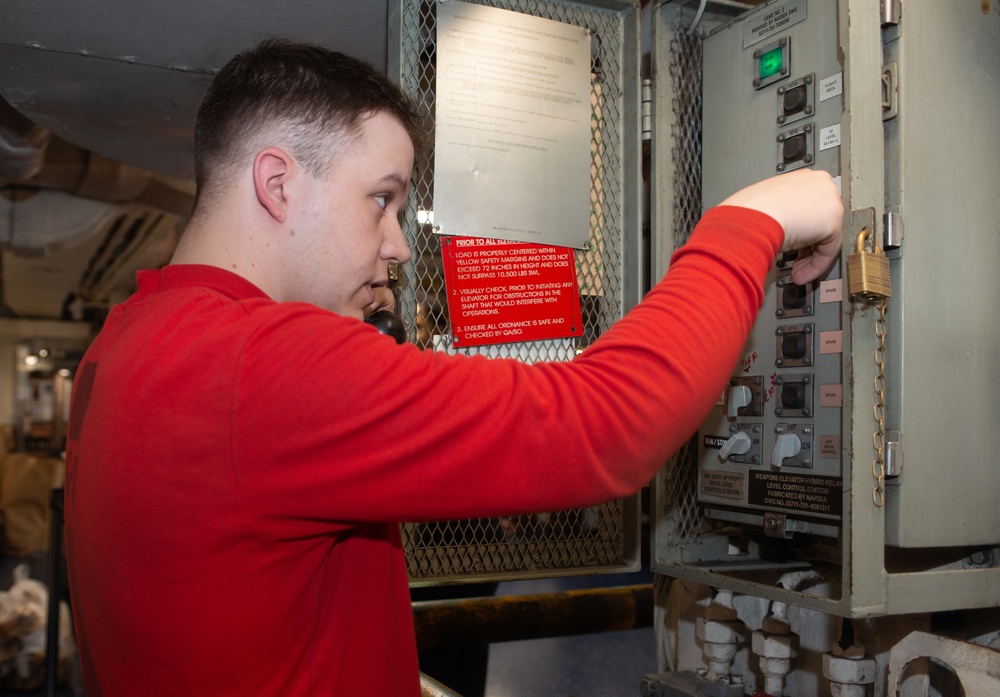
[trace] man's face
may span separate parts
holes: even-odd
[[[361,318],[365,307],[375,300],[375,289],[387,283],[388,264],[404,264],[410,256],[398,219],[406,202],[414,155],[413,146],[407,131],[394,116],[381,112],[363,120],[358,136],[348,141],[335,156],[331,170],[326,176],[316,177],[306,174],[290,235],[286,265],[286,300],[309,302],[342,315]]]

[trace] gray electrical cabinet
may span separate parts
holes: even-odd
[[[654,230],[662,231],[654,248],[660,272],[686,231],[677,229],[686,209],[705,210],[747,184],[802,167],[824,168],[838,179],[846,209],[842,259],[825,276],[804,287],[790,282],[788,257],[778,256],[767,280],[764,304],[729,385],[691,443],[656,479],[653,568],[663,574],[848,616],[870,616],[997,605],[1000,600],[1000,551],[1000,468],[992,454],[992,435],[1000,416],[997,303],[1000,294],[1000,159],[995,132],[1000,105],[1000,15],[986,3],[944,3],[931,0],[772,0],[732,19],[719,14],[722,3],[711,3],[697,32],[689,4],[661,2],[654,7],[654,79],[654,118]],[[890,271],[889,298],[855,296],[857,252]],[[814,571],[827,582],[809,592],[775,587],[781,575],[800,568]],[[678,152],[700,148],[700,189],[678,165]],[[675,98],[700,67],[701,111]]]

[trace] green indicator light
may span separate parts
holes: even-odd
[[[783,66],[783,56],[782,47],[779,46],[764,53],[760,56],[759,63],[759,76],[762,80],[770,77],[780,72]]]

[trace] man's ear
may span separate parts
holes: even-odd
[[[279,148],[271,146],[262,150],[256,155],[253,165],[253,178],[255,191],[258,201],[268,212],[274,220],[280,223],[284,222],[287,215],[289,203],[286,188],[289,183],[291,173],[295,165],[293,158],[286,152]]]

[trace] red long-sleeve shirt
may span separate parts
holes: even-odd
[[[572,362],[537,364],[446,355],[397,344],[363,323],[299,303],[275,303],[247,281],[222,269],[202,266],[172,266],[139,274],[139,292],[114,309],[77,371],[70,421],[66,499],[67,549],[75,621],[88,697],[418,695],[418,667],[399,522],[498,515],[587,506],[636,492],[694,431],[723,389],[762,300],[762,282],[783,237],[779,224],[762,214],[731,206],[709,210],[688,244],[675,254],[668,274],[633,311]]]

